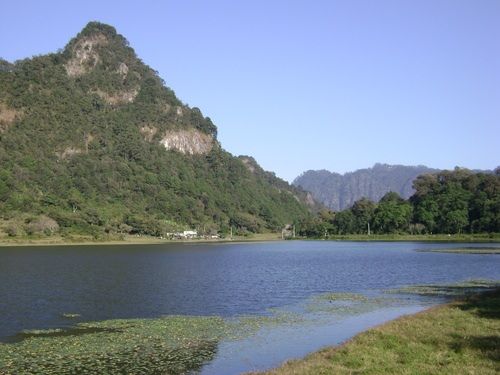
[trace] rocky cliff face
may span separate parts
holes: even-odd
[[[208,154],[212,149],[214,142],[212,136],[193,129],[188,130],[171,130],[166,132],[160,142],[168,150],[174,150],[183,154],[194,155],[199,155]]]
[[[78,39],[70,49],[71,57],[64,66],[69,77],[79,77],[95,67],[101,60],[96,47],[108,45],[109,41],[106,35],[100,32],[98,32]]]
[[[376,202],[381,199],[383,195],[390,191],[396,192],[402,197],[406,199],[410,197],[414,191],[412,185],[415,178],[422,174],[436,173],[438,170],[422,166],[410,166],[379,164],[375,164],[373,168],[362,169],[352,172],[346,173],[342,175],[337,173],[321,170],[316,171],[312,170],[305,172],[294,180],[293,185],[298,186],[307,191],[311,192],[314,198],[329,208],[336,211],[342,210],[351,206],[356,201],[364,197],[368,198]]]

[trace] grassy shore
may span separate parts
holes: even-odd
[[[206,243],[229,242],[242,242],[271,241],[282,240],[281,233],[257,233],[246,236],[237,236],[215,239],[169,240],[151,236],[136,236],[130,235],[95,238],[83,235],[79,236],[74,235],[64,237],[56,235],[45,237],[16,237],[0,236],[0,247],[11,246],[46,246],[69,245],[100,245],[141,244],[184,243]],[[500,242],[500,234],[450,235],[418,235],[392,234],[390,235],[353,235],[331,236],[326,240],[337,241],[378,241],[425,242],[463,242],[492,243]],[[295,240],[319,240],[314,238],[304,238],[299,237]]]
[[[287,374],[319,375],[335,374],[500,374],[500,288],[494,291],[475,295],[463,300],[435,307],[415,315],[403,317],[362,333],[340,346],[323,349],[300,360],[289,361],[281,367],[261,374],[274,375]]]
[[[363,241],[407,241],[412,242],[416,241],[421,242],[494,242],[500,242],[500,233],[492,233],[490,234],[455,234],[451,235],[445,234],[413,234],[415,235],[407,234],[373,234],[369,235],[365,234],[339,235],[330,235],[327,240]]]
[[[127,245],[178,243],[227,243],[269,241],[281,240],[281,234],[275,233],[263,233],[259,234],[254,234],[247,236],[233,236],[233,238],[206,239],[172,240],[157,237],[141,235],[142,236],[134,236],[130,235],[118,237],[98,238],[97,239],[89,236],[79,236],[63,237],[55,235],[48,237],[0,237],[0,247],[21,246],[56,246],[79,245]]]

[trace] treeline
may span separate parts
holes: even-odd
[[[326,237],[330,235],[361,234],[373,233],[378,234],[449,234],[472,233],[500,233],[500,168],[496,169],[495,174],[474,173],[468,170],[457,168],[453,171],[445,171],[435,174],[420,175],[414,182],[415,193],[407,200],[402,199],[397,193],[389,192],[377,203],[365,198],[356,201],[351,208],[338,212],[323,210],[313,219],[302,221],[298,226],[298,233],[303,236],[312,237]]]

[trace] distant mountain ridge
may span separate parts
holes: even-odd
[[[412,184],[416,177],[423,174],[430,174],[439,172],[439,170],[420,165],[416,166],[393,165],[377,163],[371,168],[361,169],[343,174],[332,172],[325,170],[310,170],[305,172],[296,178],[292,184],[310,192],[315,200],[323,204],[327,207],[335,211],[339,211],[351,207],[354,202],[364,197],[376,202],[380,200],[387,192],[392,191],[397,193],[402,197],[406,199],[410,197],[414,192]]]

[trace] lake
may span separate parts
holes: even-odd
[[[291,357],[302,356],[325,345],[336,344],[367,328],[404,314],[416,312],[443,299],[415,296],[390,301],[384,292],[411,284],[452,283],[470,279],[500,279],[500,256],[494,255],[417,252],[417,249],[453,248],[459,245],[449,243],[296,241],[275,242],[188,244],[27,247],[0,248],[0,341],[10,342],[21,330],[69,327],[78,322],[125,318],[153,318],[169,315],[220,316],[230,320],[245,316],[267,316],[287,312],[301,317],[301,322],[278,324],[260,329],[245,338],[221,340],[213,360],[201,367],[202,374],[229,374],[272,367]],[[347,308],[338,309],[335,301],[322,302],[317,297],[327,293],[352,293],[376,297],[356,310],[349,307],[355,299],[348,296]],[[78,319],[66,319],[63,314],[80,314]],[[459,244],[466,247],[485,246],[480,244]]]

